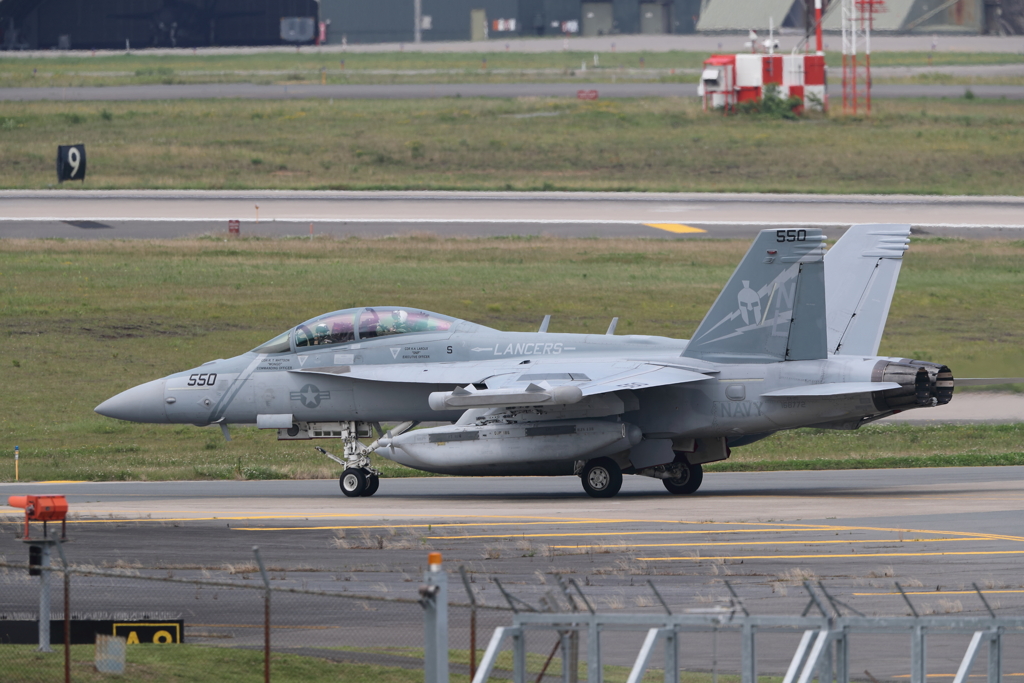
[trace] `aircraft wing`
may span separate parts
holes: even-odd
[[[675,364],[652,361],[625,361],[621,359],[595,359],[534,361],[524,365],[521,358],[505,360],[447,363],[414,363],[379,365],[346,365],[296,370],[291,372],[337,376],[369,381],[445,385],[486,385],[488,390],[512,390],[517,392],[531,384],[545,383],[549,386],[571,385],[579,388],[583,396],[691,382],[709,379],[710,375]]]

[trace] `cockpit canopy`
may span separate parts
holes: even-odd
[[[309,347],[342,344],[393,335],[429,332],[441,332],[449,330],[458,319],[430,312],[398,306],[384,306],[347,309],[326,314],[302,323],[293,329],[278,336],[253,350],[258,353],[282,353]]]

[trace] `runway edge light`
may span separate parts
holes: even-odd
[[[30,540],[29,521],[43,521],[44,525],[43,538],[47,538],[46,521],[61,521],[62,525],[61,537],[66,539],[66,517],[68,510],[68,504],[64,495],[26,495],[22,496],[9,496],[7,505],[25,509],[25,526],[23,540]]]
[[[430,571],[435,573],[441,571],[442,559],[442,554],[439,552],[431,552],[428,556],[428,563]]]

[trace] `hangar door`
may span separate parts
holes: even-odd
[[[670,32],[670,6],[666,4],[654,3],[640,3],[640,32],[643,34],[664,34]]]
[[[486,9],[471,9],[471,41],[485,41],[488,37]]]
[[[583,2],[581,6],[582,21],[581,36],[592,36],[607,35],[612,32],[613,22],[613,6],[611,2]]]

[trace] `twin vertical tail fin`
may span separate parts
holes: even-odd
[[[762,230],[688,344],[683,356],[724,363],[764,363],[791,360],[824,359],[828,354],[828,347],[824,259],[824,237],[819,229]]]
[[[905,252],[909,247],[910,224],[861,224],[852,226],[824,257],[826,267],[825,286],[828,305],[828,352],[834,354],[873,356],[877,354]]]

